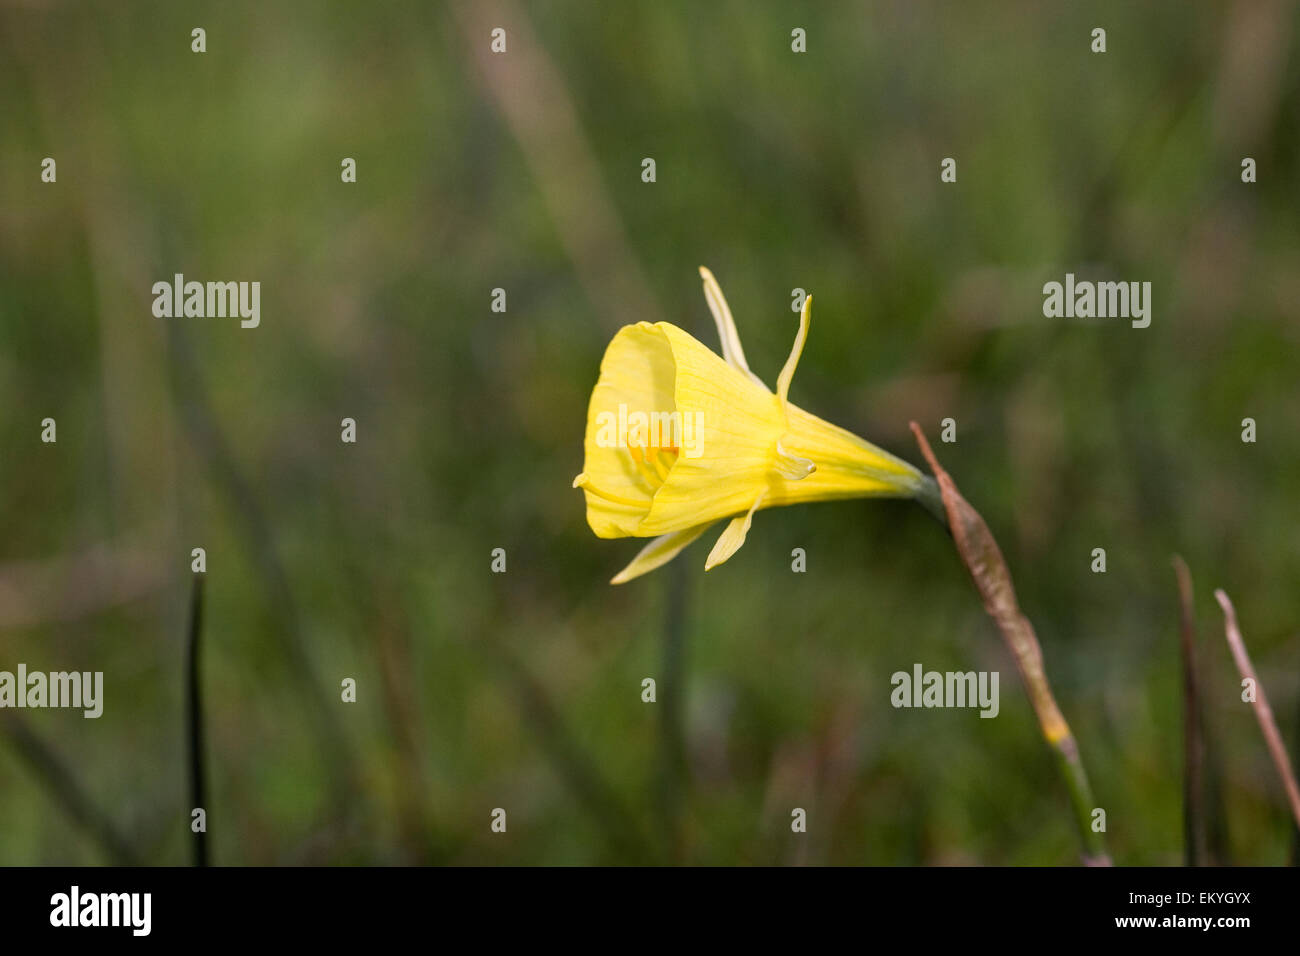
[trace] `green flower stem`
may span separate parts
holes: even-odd
[[[915,497],[916,501],[928,512],[947,529],[949,525],[949,521],[938,484],[934,479],[928,476],[923,476],[922,484]]]

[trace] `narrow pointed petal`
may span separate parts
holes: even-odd
[[[758,497],[745,515],[733,518],[720,536],[706,561],[705,570],[707,571],[726,561],[737,552],[744,543],[754,514],[766,496],[766,489]]]
[[[783,405],[787,401],[789,388],[795,371],[805,345],[809,327],[812,295],[806,297],[800,317],[800,325],[790,354],[778,378],[776,394]]]
[[[724,358],[728,363],[744,373],[758,384],[763,385],[762,381],[749,369],[731,311],[713,274],[705,266],[700,266],[699,271],[704,284],[706,300],[717,325]]]
[[[713,523],[708,522],[697,526],[666,534],[655,538],[642,549],[628,566],[611,579],[611,584],[622,584],[656,569],[672,560],[677,554],[703,534]]]

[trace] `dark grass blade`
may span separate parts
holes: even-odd
[[[1178,583],[1180,606],[1180,647],[1183,671],[1184,779],[1183,797],[1184,809],[1184,860],[1186,866],[1199,866],[1205,863],[1204,764],[1203,718],[1201,711],[1192,582],[1189,569],[1181,557],[1176,554],[1172,559]]]

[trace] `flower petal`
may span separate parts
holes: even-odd
[[[809,327],[812,296],[808,295],[805,299],[800,318],[800,325],[790,354],[778,378],[776,394],[783,405],[787,402],[790,384],[805,345]]]
[[[802,480],[774,483],[766,505],[770,507],[805,502],[864,497],[916,497],[925,482],[916,468],[878,447],[841,428],[823,420],[788,402],[785,407],[788,429],[780,438],[780,452],[787,456],[806,458],[816,463],[816,469]]]
[[[773,452],[786,427],[776,398],[768,389],[755,384],[688,333],[664,322],[660,327],[671,346],[676,364],[675,406],[685,427],[690,426],[686,441],[668,477],[655,492],[653,504],[633,533],[637,536],[653,536],[736,515],[748,509],[756,497],[772,480]]]
[[[704,283],[705,297],[717,325],[724,358],[728,363],[745,374],[756,383],[766,388],[765,384],[749,369],[731,311],[713,274],[705,266],[700,266],[699,271]]]
[[[720,536],[706,561],[705,572],[726,561],[737,552],[744,543],[752,521],[753,514],[757,510],[767,494],[766,488],[755,500],[745,515],[733,518]]]
[[[672,560],[678,553],[699,537],[712,525],[712,521],[704,524],[659,536],[647,544],[636,556],[633,561],[611,580],[610,584],[622,584],[656,569]]]
[[[675,364],[671,347],[662,331],[648,322],[623,327],[611,341],[602,360],[599,377],[590,399],[584,442],[583,480],[576,485],[586,492],[587,520],[597,537],[608,538],[630,535],[648,512],[661,479],[639,466],[627,447],[618,443],[619,411],[673,411],[674,405]]]

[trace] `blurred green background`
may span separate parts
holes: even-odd
[[[587,401],[605,345],[623,323],[668,319],[717,346],[695,268],[709,264],[729,297],[753,369],[772,384],[798,326],[790,290],[815,292],[818,306],[791,400],[916,462],[908,419],[922,422],[944,463],[999,537],[1107,819],[1109,851],[1122,865],[1182,862],[1182,726],[1175,551],[1192,567],[1220,810],[1219,860],[1284,864],[1293,838],[1282,791],[1228,655],[1211,589],[1226,587],[1285,735],[1294,746],[1300,681],[1300,359],[1300,138],[1296,8],[1289,3],[435,3],[3,3],[0,25],[0,669],[103,670],[104,717],[54,710],[0,712],[0,863],[188,862],[190,851],[183,684],[192,547],[207,550],[204,664],[212,853],[216,863],[1070,864],[1079,856],[1066,796],[1009,659],[947,537],[915,504],[865,501],[762,511],[739,555],[705,576],[703,541],[666,568],[619,589],[606,584],[640,545],[594,539],[575,490]],[[1153,282],[1152,326],[1042,317],[1042,285],[1066,274]],[[1001,714],[891,708],[889,675],[919,662],[928,669],[1001,671]],[[261,281],[261,328],[226,319],[154,319],[150,285],[181,271],[188,279]],[[790,833],[790,808],[808,810],[809,833]],[[958,442],[937,444],[942,418],[956,419]],[[357,444],[339,442],[341,418],[357,419]],[[940,183],[942,158],[958,159],[958,183]],[[1240,182],[1241,157],[1256,158],[1259,182]],[[642,678],[658,679],[658,703],[641,703]],[[490,573],[491,549],[507,550],[508,573]],[[489,52],[492,28],[507,30],[507,54]],[[57,419],[58,444],[40,443],[44,417]],[[340,182],[342,158],[357,159],[358,183]],[[1107,53],[1089,52],[1093,27],[1107,29]],[[57,159],[57,184],[39,181],[44,156]],[[357,703],[339,701],[342,678],[358,680]],[[1242,418],[1257,419],[1258,443],[1240,441]],[[1107,549],[1108,573],[1089,571],[1094,547]],[[206,29],[207,53],[191,53],[191,28]],[[794,547],[807,550],[807,574],[790,572]],[[507,289],[508,312],[489,311],[495,287]],[[641,182],[642,158],[657,160],[657,183]],[[791,53],[793,28],[807,30],[807,53]],[[508,832],[489,830],[496,807],[508,810]]]

